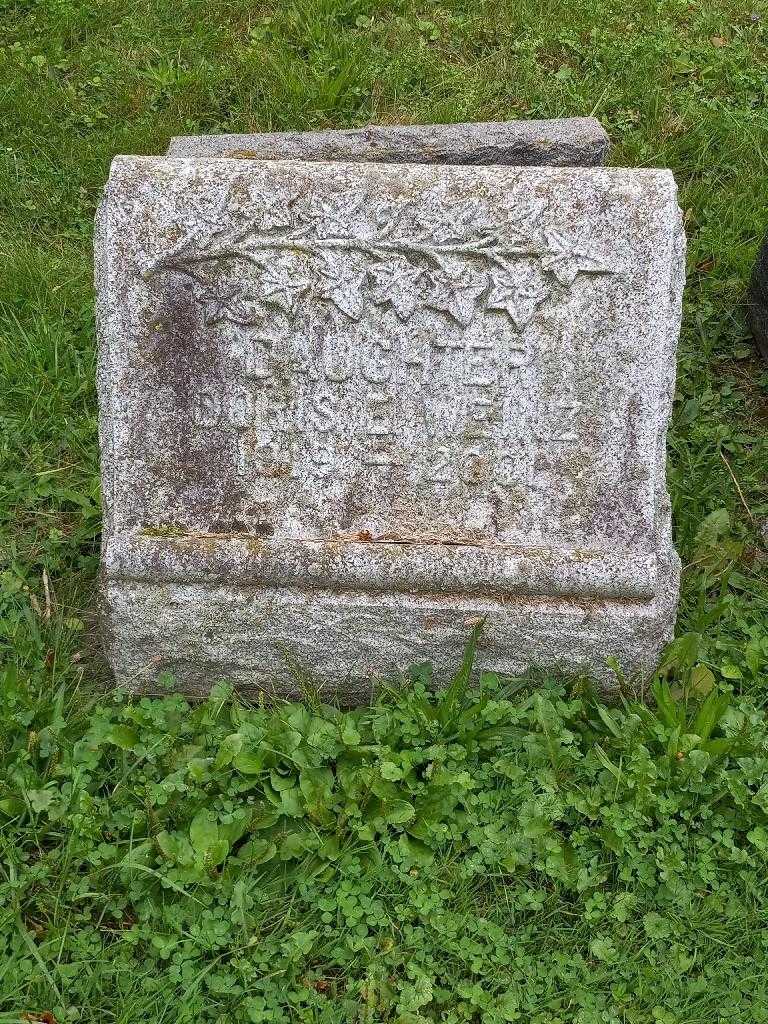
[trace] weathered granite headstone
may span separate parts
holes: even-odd
[[[672,399],[683,271],[684,239],[672,175],[658,170],[415,166],[119,157],[115,160],[98,217],[97,266],[101,342],[100,383],[104,499],[103,594],[109,656],[119,682],[147,687],[164,670],[191,692],[203,692],[216,678],[289,693],[295,687],[290,663],[302,664],[349,701],[367,692],[368,682],[423,659],[454,667],[473,621],[486,616],[481,662],[503,673],[553,663],[608,679],[605,659],[612,654],[630,672],[649,667],[672,630],[678,592],[678,560],[672,547],[665,477],[665,432]]]
[[[232,157],[266,159],[296,159],[308,161],[347,161],[351,162],[583,166],[603,164],[609,148],[609,139],[600,122],[592,117],[566,119],[426,125],[376,125],[357,129],[283,133],[230,134],[174,137],[169,146],[167,155],[179,157]]]

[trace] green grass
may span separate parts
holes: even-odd
[[[0,658],[8,667],[0,698],[0,716],[9,737],[0,753],[1,801],[27,793],[21,817],[10,816],[0,876],[0,933],[9,944],[0,960],[0,1008],[15,1020],[20,1012],[56,1008],[59,1016],[95,1021],[187,1019],[257,1020],[259,963],[250,940],[268,952],[266,973],[304,969],[298,935],[314,928],[312,885],[297,867],[267,873],[254,907],[235,921],[231,889],[203,880],[167,887],[165,860],[123,877],[95,852],[102,845],[131,846],[126,807],[168,772],[181,742],[212,750],[219,734],[203,712],[178,711],[166,747],[162,741],[167,705],[115,706],[120,717],[141,714],[142,748],[102,754],[100,790],[74,752],[96,676],[88,641],[100,528],[90,245],[94,209],[114,153],[161,153],[173,133],[355,126],[366,123],[598,115],[613,138],[612,164],[672,167],[680,185],[689,241],[688,279],[669,467],[677,544],[685,565],[676,657],[694,668],[696,687],[716,686],[746,706],[760,748],[768,653],[768,554],[760,532],[768,516],[768,376],[744,327],[743,292],[759,238],[767,227],[768,163],[768,9],[726,2],[423,0],[173,1],[5,0],[0,70]],[[517,875],[479,858],[482,836],[456,835],[454,859],[441,852],[435,862],[448,912],[471,924],[476,957],[451,946],[450,931],[430,923],[434,883],[416,898],[398,860],[384,850],[377,894],[392,921],[404,905],[408,929],[391,926],[391,948],[331,968],[332,949],[323,952],[338,1006],[286,1009],[287,1020],[354,1020],[360,1004],[373,999],[370,1020],[505,1020],[493,999],[499,979],[523,991],[519,1019],[554,1022],[759,1020],[767,901],[750,831],[763,827],[742,787],[757,786],[759,759],[716,768],[736,774],[700,819],[678,806],[675,786],[641,817],[648,848],[594,851],[600,880],[581,890],[536,864]],[[379,968],[413,989],[409,1006],[427,984],[452,990],[446,1000],[408,1010],[398,995],[383,1009],[371,993],[391,984]],[[592,736],[563,788],[585,801],[595,784]],[[518,800],[471,755],[482,792],[496,809]],[[58,819],[29,795],[71,785],[69,810]],[[333,886],[374,884],[366,872],[334,860]],[[430,734],[421,720],[393,743],[398,752],[424,746]],[[178,933],[193,951],[178,963],[153,936]],[[478,985],[491,1002],[472,1017],[460,986]],[[524,799],[557,803],[559,790],[539,779]],[[239,929],[219,945],[204,935],[221,918]],[[592,812],[582,802],[564,832],[584,827]],[[677,843],[682,890],[664,864]],[[207,925],[177,910],[201,903]],[[120,906],[143,934],[116,923]],[[572,729],[572,712],[557,710],[559,728]],[[508,948],[509,964],[492,960],[495,945]],[[621,921],[624,892],[638,901]],[[196,796],[184,796],[184,814],[191,818]],[[432,960],[419,959],[426,931]],[[159,743],[155,762],[143,731]]]
[[[585,692],[571,694],[544,680],[510,683],[485,673],[476,691],[468,688],[472,646],[452,685],[436,698],[427,667],[414,669],[410,686],[381,696],[372,707],[343,713],[314,701],[268,708],[241,706],[222,685],[193,709],[182,698],[77,700],[67,711],[63,687],[52,700],[41,697],[20,674],[7,672],[0,721],[3,757],[0,811],[8,822],[0,838],[0,1021],[18,1020],[21,1009],[54,1012],[57,1019],[132,1022],[347,1022],[594,1024],[768,1022],[768,983],[765,972],[768,901],[768,724],[752,701],[711,690],[702,703],[694,694],[702,672],[682,672],[687,691],[676,699],[663,680],[656,685],[657,710],[631,704],[609,710]]]

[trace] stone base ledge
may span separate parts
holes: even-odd
[[[159,675],[171,672],[179,688],[194,696],[204,696],[215,681],[228,680],[245,696],[263,694],[293,698],[300,694],[299,679],[303,671],[323,687],[329,698],[352,704],[367,700],[378,681],[400,675],[410,664],[431,660],[439,680],[447,681],[459,662],[470,629],[480,616],[487,619],[477,658],[479,668],[515,675],[532,666],[591,676],[609,690],[616,681],[605,660],[613,656],[640,688],[642,676],[655,668],[661,649],[672,637],[679,581],[679,561],[674,553],[665,561],[654,600],[586,600],[516,597],[503,601],[482,598],[338,593],[281,588],[249,588],[195,584],[165,584],[104,580],[102,595],[109,656],[118,684],[140,692],[155,692]]]
[[[110,578],[169,584],[200,583],[217,585],[297,587],[312,590],[412,593],[508,597],[520,594],[583,598],[653,598],[657,581],[658,557],[655,552],[618,548],[565,547],[556,545],[527,546],[498,543],[454,543],[268,540],[245,536],[205,534],[173,536],[138,535],[117,538],[107,550],[104,563]]]

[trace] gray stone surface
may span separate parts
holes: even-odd
[[[671,543],[664,440],[672,400],[683,271],[684,239],[672,175],[658,170],[412,166],[120,157],[113,164],[97,223],[102,468],[105,511],[102,589],[108,654],[119,682],[143,688],[168,669],[193,693],[224,677],[244,688],[293,692],[296,663],[350,701],[365,694],[371,681],[429,657],[440,669],[454,665],[472,622],[486,615],[481,663],[511,673],[531,664],[556,665],[610,679],[604,660],[613,654],[629,673],[649,668],[673,630],[680,567]]]
[[[172,138],[167,155],[178,157],[233,157],[263,159],[295,159],[307,161],[329,161],[482,165],[536,165],[581,166],[600,165],[605,161],[610,145],[608,137],[598,120],[592,117],[566,119],[430,125],[371,126],[358,129],[303,132],[188,136]]]

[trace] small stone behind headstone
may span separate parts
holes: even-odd
[[[672,401],[682,282],[684,238],[672,175],[656,170],[416,166],[120,157],[115,160],[98,218],[97,265],[101,347],[99,376],[104,505],[103,594],[109,657],[120,684],[149,687],[164,670],[194,694],[225,677],[244,689],[296,690],[291,664],[301,664],[347,702],[367,694],[370,682],[428,658],[443,672],[454,666],[473,622],[486,618],[481,663],[504,674],[552,664],[610,679],[605,660],[612,655],[630,673],[650,668],[672,631],[678,592],[678,560],[672,546],[665,476],[665,434]]]
[[[170,157],[224,157],[321,161],[479,165],[531,165],[586,166],[603,164],[610,146],[608,137],[598,120],[592,117],[566,119],[453,124],[373,126],[357,129],[302,132],[187,136],[173,138],[167,150]]]

